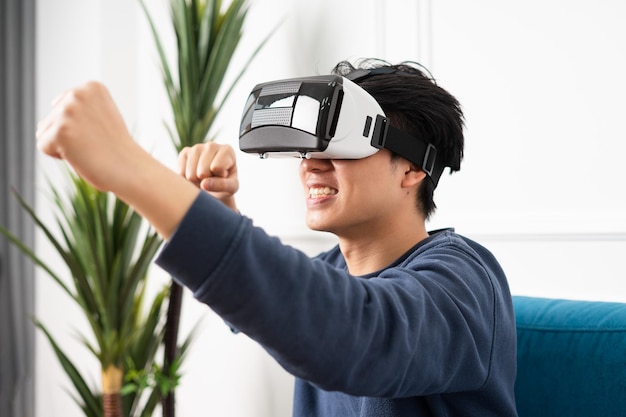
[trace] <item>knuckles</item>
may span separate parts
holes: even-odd
[[[85,106],[89,102],[93,100],[100,100],[108,96],[108,90],[102,83],[95,81],[89,81],[80,86],[67,91],[62,101],[63,108],[66,115],[75,115],[77,111]]]

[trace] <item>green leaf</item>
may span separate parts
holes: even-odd
[[[142,417],[151,417],[153,414],[156,408],[160,403],[163,397],[161,391],[157,389],[153,389],[150,394],[139,416]]]
[[[148,19],[159,54],[164,78],[164,85],[170,99],[176,134],[168,127],[168,134],[179,153],[184,147],[203,142],[207,139],[216,117],[233,87],[233,82],[219,104],[217,98],[233,55],[241,39],[243,26],[247,13],[246,0],[232,0],[226,10],[222,12],[222,1],[216,0],[203,2],[196,0],[174,0],[170,1],[172,22],[176,38],[177,52],[178,86],[174,82],[164,51],[162,41],[142,0],[139,0]],[[246,65],[237,76],[235,82],[239,80],[245,69]],[[254,52],[248,63],[257,54],[262,44]]]
[[[85,381],[74,364],[58,345],[55,340],[44,325],[40,321],[35,321],[36,326],[42,330],[52,347],[62,367],[74,386],[79,395],[81,401],[83,402],[78,404],[84,406],[84,410],[89,413],[88,416],[102,416],[101,406],[96,395],[92,391],[92,390]]]
[[[40,258],[28,247],[16,236],[6,229],[0,225],[0,234],[4,235],[9,241],[17,247],[30,259],[37,265],[39,266],[51,276],[68,295],[78,302],[75,297],[67,286],[55,272]]]
[[[152,367],[163,337],[162,307],[167,296],[167,288],[151,300],[150,311],[144,317],[141,305],[145,297],[146,281],[149,267],[162,241],[156,232],[150,228],[144,231],[144,220],[133,210],[110,194],[98,191],[69,171],[70,187],[66,196],[51,183],[50,187],[56,208],[56,222],[61,238],[57,238],[21,197],[15,193],[22,206],[46,236],[67,265],[72,278],[69,285],[42,259],[7,229],[0,227],[0,232],[50,275],[83,311],[94,337],[93,342],[83,334],[79,334],[79,340],[100,362],[103,368],[113,365],[120,367],[133,358],[145,371],[148,378],[152,378]],[[87,416],[101,417],[101,395],[95,390],[91,390],[76,366],[61,349],[44,326],[38,323],[38,327],[45,333],[59,361],[73,384],[76,395],[71,394]],[[136,408],[143,408],[149,398],[159,399],[161,394],[142,396],[141,391],[150,387],[138,387],[137,392],[127,394]],[[124,408],[129,411],[128,401],[125,397]]]

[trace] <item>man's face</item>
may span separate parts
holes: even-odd
[[[386,150],[381,150],[369,157],[355,160],[337,159],[310,159],[302,161],[300,167],[300,177],[304,189],[307,207],[306,218],[307,225],[310,229],[331,232],[340,237],[356,237],[375,233],[379,229],[384,230],[385,226],[398,207],[397,202],[402,193],[407,193],[400,186],[402,174],[391,159],[391,153]]]

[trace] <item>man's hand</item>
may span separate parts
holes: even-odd
[[[78,174],[97,188],[106,191],[114,191],[120,183],[126,181],[132,175],[133,157],[139,151],[138,146],[132,139],[121,115],[107,90],[101,83],[91,82],[65,92],[54,101],[49,115],[39,123],[36,134],[40,150],[53,157],[66,160]]]
[[[199,193],[197,188],[155,159],[132,140],[121,115],[106,88],[98,82],[91,82],[63,93],[53,104],[50,114],[39,123],[37,131],[38,148],[52,157],[66,160],[80,176],[100,190],[113,192],[121,199],[132,206],[153,225],[165,239],[169,238],[180,222]]]
[[[220,200],[229,207],[236,211],[236,207],[234,195],[237,191],[239,187],[235,154],[232,147],[209,142],[184,148],[179,155],[178,162],[178,166],[179,174],[183,176],[198,187],[208,192],[212,195]]]

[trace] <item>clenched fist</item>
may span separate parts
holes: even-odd
[[[179,155],[178,162],[178,169],[180,174],[198,187],[208,192],[236,211],[234,195],[237,191],[239,187],[235,154],[231,146],[225,145],[221,145],[214,143],[204,143],[184,148]]]
[[[122,117],[108,91],[101,83],[90,82],[64,93],[54,101],[50,113],[38,124],[37,137],[39,149],[50,156],[67,161],[81,177],[100,190],[110,191],[132,206],[154,226],[166,240],[176,228],[200,191],[190,183],[155,159],[132,140]]]
[[[132,139],[121,115],[107,90],[101,83],[89,82],[83,85],[67,91],[60,96],[53,102],[51,111],[38,125],[37,134],[38,148],[50,156],[66,160],[76,171],[79,175],[99,189],[107,191],[113,190],[133,172],[132,156],[140,151],[139,147]]]

